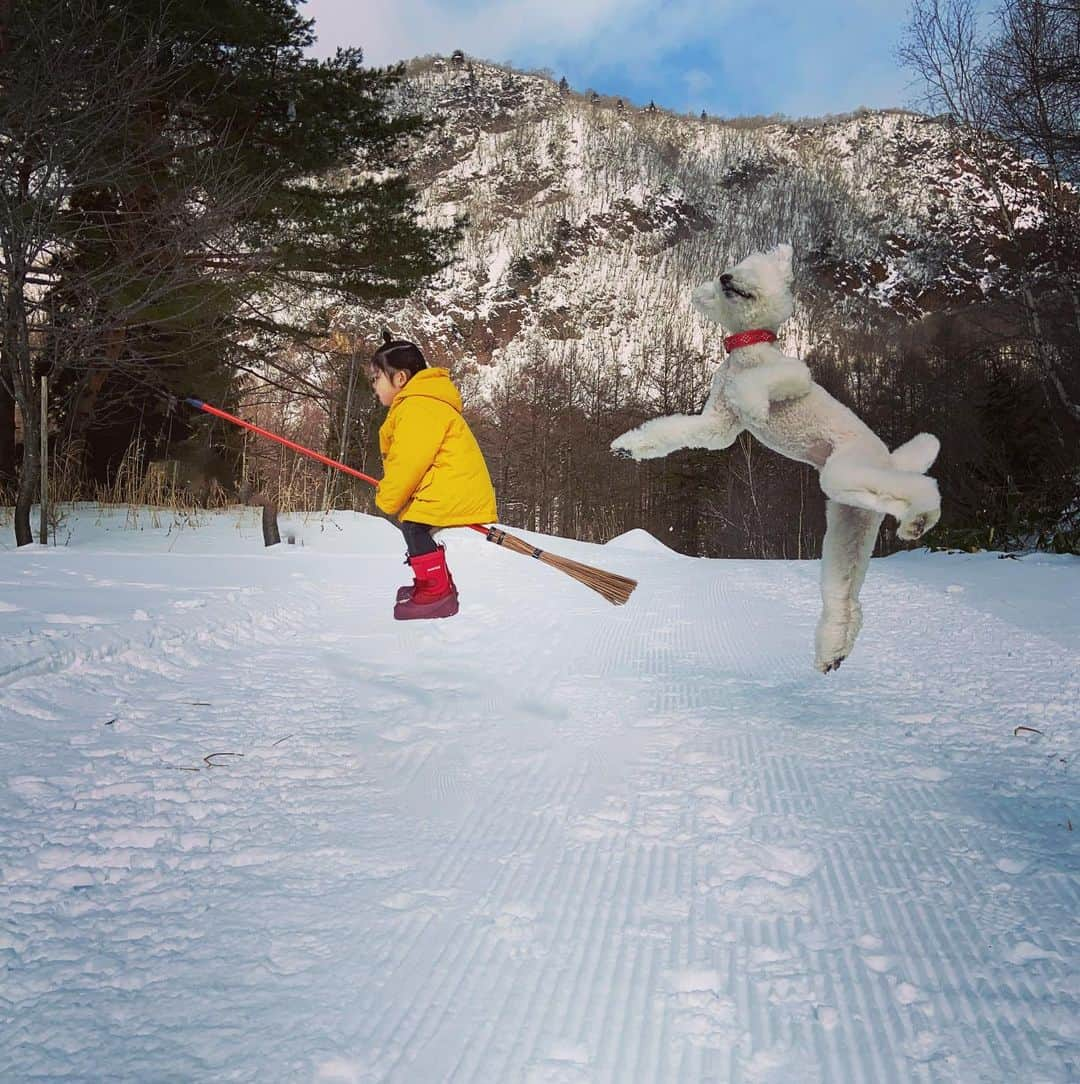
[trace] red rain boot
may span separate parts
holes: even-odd
[[[401,603],[410,599],[416,585],[415,578],[413,584],[399,587],[396,594],[395,603]],[[452,576],[447,569],[450,584],[456,594],[456,585]],[[410,559],[407,555],[404,564],[410,564]],[[440,545],[440,549],[445,550],[445,546]]]
[[[441,548],[436,551],[408,559],[416,580],[409,598],[394,605],[394,619],[401,620],[451,617],[458,612],[458,595],[446,565],[445,551]]]

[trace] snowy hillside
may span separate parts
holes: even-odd
[[[440,124],[419,147],[413,175],[433,220],[469,219],[457,262],[438,282],[397,311],[360,317],[373,330],[385,320],[421,339],[436,359],[478,365],[485,386],[498,379],[499,372],[534,357],[583,357],[640,381],[662,355],[720,357],[720,332],[690,312],[689,290],[755,248],[790,240],[799,254],[800,311],[786,333],[796,349],[829,337],[831,325],[878,319],[911,319],[951,304],[970,303],[1011,287],[992,197],[943,123],[909,112],[877,112],[812,122],[725,121],[676,115],[573,94],[550,79],[471,60],[462,66],[430,58],[413,64],[401,91],[402,106],[437,118]],[[1037,169],[1002,152],[999,183],[1038,247]]]
[[[62,525],[59,547],[0,551],[0,1080],[632,1084],[1064,1081],[1080,1078],[1080,878],[1077,703],[1080,698],[1080,564],[1073,558],[910,553],[872,562],[864,593],[866,628],[853,657],[826,679],[810,667],[818,595],[816,562],[705,561],[679,556],[640,531],[600,546],[549,539],[550,549],[641,580],[629,605],[616,609],[559,573],[459,532],[448,543],[463,609],[450,621],[395,625],[389,611],[402,574],[400,537],[386,522],[352,514],[292,525],[297,544],[264,551],[250,513],[202,514],[198,529],[146,511],[130,518],[85,507]]]

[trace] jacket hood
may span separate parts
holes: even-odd
[[[419,396],[439,400],[449,405],[460,414],[462,410],[462,401],[459,391],[450,380],[448,369],[433,367],[418,371],[405,385],[395,398],[393,406],[406,397]]]

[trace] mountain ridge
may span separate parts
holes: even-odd
[[[658,341],[716,360],[723,329],[705,324],[690,308],[691,289],[749,251],[784,240],[795,244],[800,309],[783,336],[793,350],[804,350],[836,321],[911,321],[954,307],[980,303],[1010,291],[1014,275],[993,198],[947,122],[905,110],[865,111],[816,120],[696,118],[573,92],[550,77],[467,58],[455,61],[434,57],[408,63],[395,108],[429,114],[438,124],[415,148],[410,174],[423,196],[424,216],[441,222],[466,215],[465,235],[450,267],[408,301],[359,316],[360,326],[390,324],[420,341],[436,360],[477,372],[487,387],[497,373],[539,351],[558,354],[584,339],[601,337],[608,360],[634,374],[648,369]],[[1038,168],[1002,147],[998,178],[1034,250],[1041,225]]]

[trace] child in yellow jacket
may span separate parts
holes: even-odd
[[[373,389],[381,404],[390,409],[378,435],[385,472],[376,492],[376,504],[386,515],[397,515],[406,543],[415,584],[399,589],[393,616],[400,620],[454,616],[458,611],[458,592],[446,564],[445,549],[434,542],[431,531],[438,528],[492,522],[497,519],[495,493],[479,446],[461,413],[462,399],[445,368],[429,368],[421,351],[411,342],[393,339],[384,332],[384,343],[368,363]]]

